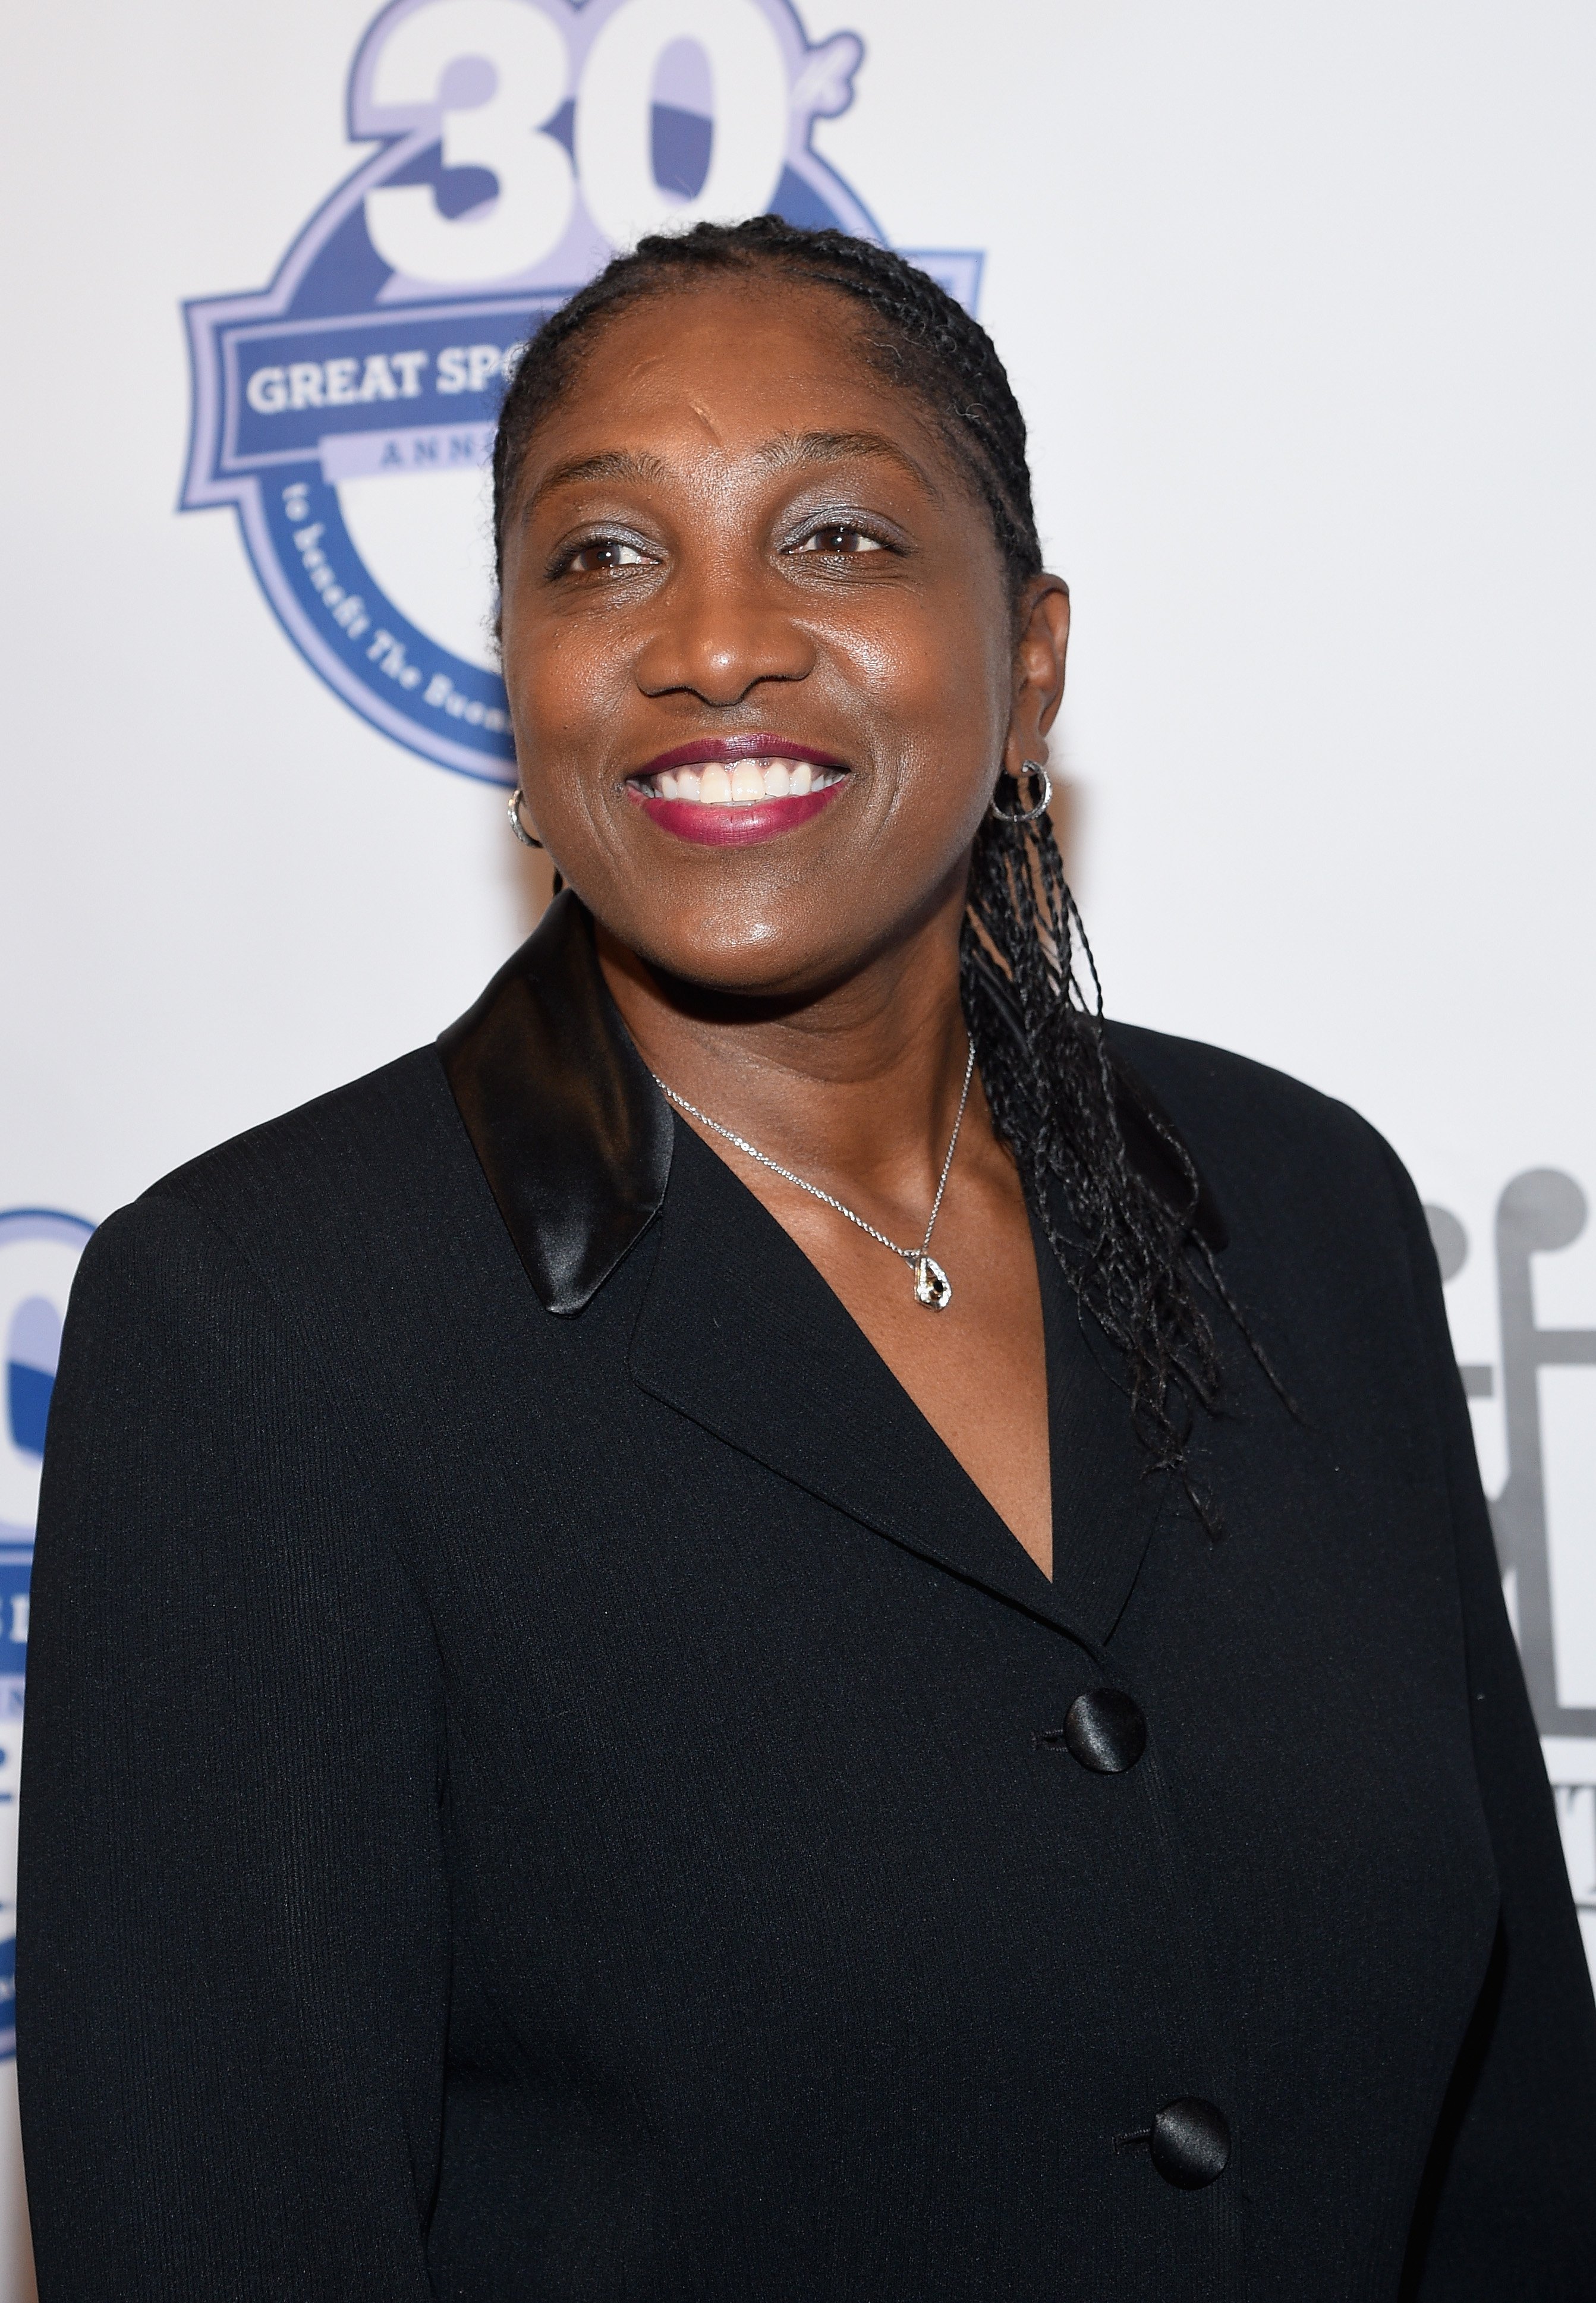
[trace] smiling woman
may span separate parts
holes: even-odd
[[[878,247],[766,219],[642,241],[545,325],[507,393],[494,460],[503,663],[520,778],[514,814],[567,882],[538,931],[439,1044],[191,1164],[100,1228],[74,1292],[54,1402],[40,1518],[19,1966],[23,2108],[41,2299],[628,2299],[950,2303],[1583,2295],[1583,2214],[1596,2132],[1596,2022],[1420,1209],[1388,1149],[1348,1111],[1240,1059],[1107,1021],[1046,813],[1069,607],[1036,542],[1021,418],[991,342],[928,278]]]

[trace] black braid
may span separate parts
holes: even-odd
[[[1220,1302],[1262,1360],[1195,1223],[1202,1185],[1188,1153],[1161,1115],[1141,1114],[1160,1141],[1175,1193],[1166,1197],[1129,1160],[1120,1113],[1121,1088],[1104,1032],[1101,988],[1048,817],[1018,825],[988,815],[975,842],[961,950],[961,998],[994,1125],[1018,1163],[1028,1200],[1079,1303],[1121,1356],[1135,1426],[1153,1465],[1177,1475],[1212,1534],[1220,1530],[1213,1502],[1195,1488],[1186,1457],[1198,1407],[1219,1408],[1222,1370],[1205,1296]],[[529,344],[505,396],[494,454],[495,545],[502,572],[504,526],[528,439],[569,385],[598,325],[621,307],[714,276],[780,274],[844,293],[870,316],[862,333],[866,357],[918,398],[988,510],[1015,604],[1042,567],[1022,415],[996,350],[984,330],[925,272],[886,249],[831,230],[808,232],[766,215],[735,225],[701,224],[680,236],[652,235],[613,262],[545,323]],[[1093,979],[1088,1000],[1075,974],[1077,948]],[[1004,805],[1020,803],[1014,786],[1003,779]]]

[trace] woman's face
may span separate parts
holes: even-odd
[[[1068,609],[1061,586],[1040,578],[1022,600],[1019,635],[989,515],[914,397],[874,370],[859,350],[850,307],[832,291],[761,283],[706,285],[645,299],[604,325],[569,390],[530,441],[506,521],[502,606],[504,665],[528,813],[562,873],[618,941],[676,977],[730,992],[796,996],[845,978],[960,898],[970,846],[1001,767],[1046,756],[1043,739],[1061,691]]]

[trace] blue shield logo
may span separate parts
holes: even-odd
[[[811,148],[815,122],[848,108],[864,46],[849,31],[813,45],[785,0],[395,0],[375,19],[354,57],[347,101],[350,139],[378,145],[306,224],[266,292],[198,300],[186,307],[194,384],[193,439],[182,508],[234,505],[262,590],[309,665],[372,725],[442,767],[510,783],[512,744],[491,633],[486,467],[500,398],[527,337],[615,252],[647,232],[773,209],[793,223],[882,239],[864,203]],[[982,258],[957,251],[907,251],[973,309]]]

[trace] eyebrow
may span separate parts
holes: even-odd
[[[940,494],[929,473],[901,444],[882,434],[864,431],[811,431],[801,434],[779,435],[756,451],[756,460],[769,469],[784,469],[862,457],[891,461],[902,468],[935,499]]]
[[[666,468],[661,459],[648,453],[621,450],[606,450],[585,456],[572,457],[554,465],[545,474],[525,504],[524,512],[528,515],[544,496],[560,487],[593,480],[653,481],[664,477]]]
[[[755,460],[768,470],[780,471],[858,458],[870,458],[892,462],[908,473],[936,500],[941,494],[925,468],[899,444],[884,435],[865,431],[815,431],[778,435],[754,451]],[[615,449],[567,459],[549,468],[527,501],[522,516],[528,516],[546,495],[560,488],[592,481],[655,482],[668,477],[664,460],[648,452]]]

